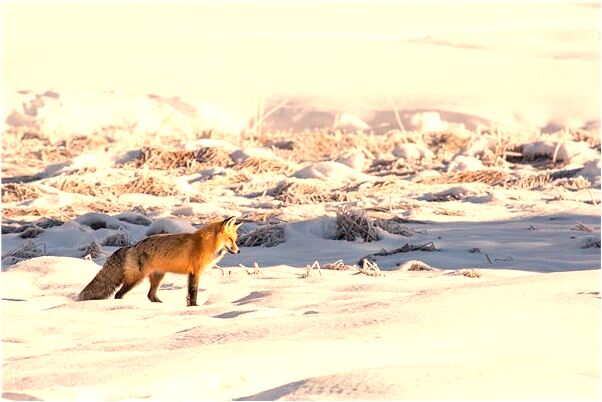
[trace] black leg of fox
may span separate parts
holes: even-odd
[[[199,279],[200,275],[199,274],[189,273],[188,276],[188,289],[187,302],[187,306],[197,306],[197,295]]]
[[[149,291],[147,295],[148,299],[152,302],[157,302],[161,303],[162,301],[157,297],[156,293],[158,288],[161,281],[165,275],[165,273],[163,272],[153,272],[149,277],[150,283],[150,287]]]
[[[115,299],[120,299],[135,286],[138,285],[143,278],[141,276],[137,278],[136,278],[132,281],[124,281],[122,286],[119,290],[115,295]]]

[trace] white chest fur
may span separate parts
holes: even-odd
[[[212,260],[207,268],[210,269],[221,260],[226,253],[227,251],[224,247],[222,250],[215,254],[215,256],[213,260]]]

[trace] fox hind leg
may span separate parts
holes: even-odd
[[[161,272],[154,272],[149,275],[150,287],[149,291],[147,295],[148,299],[152,302],[156,302],[161,303],[162,301],[157,297],[156,293],[158,288],[161,281],[165,275],[165,273]]]
[[[145,276],[139,271],[132,271],[134,270],[126,271],[126,275],[125,273],[122,286],[119,290],[115,295],[115,299],[121,299],[128,292],[134,287],[140,283]]]

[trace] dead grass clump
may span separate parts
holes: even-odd
[[[509,181],[507,184],[510,187],[521,189],[528,189],[528,190],[540,188],[545,186],[551,182],[551,177],[547,174],[540,174],[538,175],[532,175]]]
[[[330,263],[328,263],[322,266],[322,269],[335,270],[340,271],[344,270],[348,270],[353,267],[352,266],[344,264],[343,260],[337,260],[337,261]]]
[[[141,149],[140,154],[136,162],[136,166],[139,167],[143,165],[153,169],[168,169],[181,168],[190,169],[196,162],[195,151],[170,151],[156,148],[146,147]]]
[[[358,272],[355,274],[363,274],[369,276],[385,276],[385,275],[380,269],[376,263],[369,260],[364,260],[358,269]]]
[[[240,219],[240,221],[245,222],[257,223],[262,225],[267,224],[271,224],[286,223],[286,221],[278,217],[280,215],[280,211],[276,210],[275,211],[265,212],[249,212],[244,214]]]
[[[128,246],[133,244],[133,240],[127,231],[120,231],[108,237],[107,237],[103,243],[103,246],[116,247],[123,247]]]
[[[40,234],[44,232],[44,229],[34,224],[30,226],[29,226],[23,231],[19,234],[19,237],[24,238],[34,238],[38,236]]]
[[[379,240],[377,228],[373,221],[370,219],[365,211],[357,210],[352,210],[345,208],[341,208],[337,211],[336,220],[336,224],[334,236],[334,240],[341,240],[354,241],[358,236],[365,242]]]
[[[601,247],[601,241],[599,236],[597,237],[592,237],[585,240],[584,245],[580,248],[585,249],[592,248],[596,248],[600,249]]]
[[[113,187],[101,186],[100,183],[93,183],[87,182],[76,176],[69,176],[58,180],[53,183],[52,186],[64,192],[88,195],[105,197],[108,196],[115,196],[115,191]]]
[[[346,192],[333,190],[322,184],[317,181],[313,181],[307,182],[307,180],[299,181],[283,182],[279,184],[273,189],[266,193],[285,203],[298,205],[303,204],[315,204],[329,202],[339,202],[350,201]]]
[[[9,251],[2,256],[3,263],[5,258],[9,261],[6,262],[10,265],[22,260],[27,259],[38,257],[46,254],[46,244],[35,244],[32,240],[26,240],[14,249]]]
[[[570,132],[572,140],[578,142],[585,142],[589,144],[590,148],[599,150],[600,152],[601,142],[600,134],[599,130],[570,129]]]
[[[239,236],[238,241],[238,245],[241,247],[255,247],[260,246],[269,247],[273,247],[284,242],[285,240],[285,233],[283,225],[264,225],[246,234]]]
[[[411,261],[407,261],[399,266],[399,269],[405,271],[433,271],[433,268],[427,264],[421,261],[417,260],[409,260]]]
[[[140,155],[134,164],[138,167],[145,166],[154,169],[168,170],[169,169],[184,169],[187,171],[198,169],[204,166],[226,166],[231,165],[232,161],[228,153],[223,149],[216,147],[203,147],[196,151],[167,150],[149,147],[144,147],[141,151]]]
[[[152,224],[152,220],[149,218],[143,215],[144,214],[131,213],[131,214],[118,217],[118,220],[132,224],[143,226],[149,226]]]
[[[401,218],[396,216],[391,218],[386,219],[382,218],[375,219],[374,223],[379,227],[384,230],[390,233],[403,236],[408,237],[414,236],[418,232],[409,228],[404,224],[406,222]],[[425,233],[425,231],[422,232]]]
[[[253,265],[253,270],[251,270],[244,265],[243,264],[239,264],[240,267],[243,268],[248,275],[256,275],[261,273],[260,268],[257,262],[254,262]]]
[[[470,140],[471,136],[463,136],[452,131],[445,131],[441,132],[432,132],[425,136],[426,145],[436,154],[446,153],[449,154],[455,154],[459,151],[467,146]]]
[[[492,186],[503,185],[508,179],[508,175],[505,171],[489,169],[485,170],[469,171],[443,175],[434,177],[421,178],[420,183],[425,184],[452,184],[474,182],[483,183]]]
[[[2,192],[1,199],[3,203],[12,202],[20,202],[25,200],[37,198],[44,193],[36,186],[31,184],[19,183],[10,183],[2,186]]]
[[[473,268],[467,269],[469,268],[465,269],[462,269],[458,271],[458,274],[470,278],[480,278],[481,275],[477,268]]]
[[[593,227],[589,225],[585,224],[581,222],[577,222],[577,223],[574,229],[580,231],[591,233],[595,232],[594,231]]]
[[[196,153],[196,160],[201,164],[207,166],[219,166],[224,167],[232,165],[232,160],[228,152],[221,148],[217,147],[204,147],[199,149]]]
[[[79,249],[83,252],[82,257],[86,258],[90,258],[94,259],[104,254],[104,253],[100,244],[95,241],[89,244],[89,245]]]
[[[239,170],[244,170],[252,174],[273,173],[277,174],[286,173],[290,171],[290,166],[285,162],[273,159],[256,158],[250,157],[243,162],[234,166],[234,169]]]
[[[311,276],[313,271],[317,270],[320,276],[322,276],[321,272],[321,268],[319,263],[320,262],[316,261],[311,265],[307,265],[304,273],[299,274],[300,278],[307,278]]]
[[[419,245],[414,245],[407,243],[401,247],[392,250],[388,250],[382,249],[379,252],[371,253],[361,258],[358,263],[361,266],[366,260],[374,261],[376,256],[388,256],[400,253],[410,252],[417,251],[435,251],[437,250],[433,242],[430,242]]]
[[[554,184],[564,188],[571,191],[576,191],[590,188],[592,186],[591,182],[587,179],[581,176],[574,178],[565,178],[559,179],[554,181]]]
[[[367,171],[369,173],[378,176],[392,175],[401,176],[405,176],[413,174],[416,172],[414,165],[408,165],[408,161],[401,159],[375,159],[370,166]]]
[[[173,184],[166,179],[155,176],[145,176],[141,175],[127,184],[115,186],[117,193],[137,193],[148,194],[158,196],[169,196],[177,194]]]

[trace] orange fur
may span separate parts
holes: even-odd
[[[166,272],[189,275],[188,299],[188,305],[196,305],[196,293],[199,279],[203,272],[218,262],[223,256],[226,250],[232,253],[238,253],[237,240],[237,230],[240,224],[236,224],[234,216],[224,220],[211,222],[194,233],[168,234],[155,235],[142,240],[133,246],[124,247],[116,251],[107,261],[101,270],[93,280],[80,294],[79,299],[84,300],[107,298],[120,283],[122,287],[117,293],[115,297],[120,298],[143,279],[148,276],[152,284],[147,297],[152,301],[161,302],[156,296],[156,291],[163,276]]]

